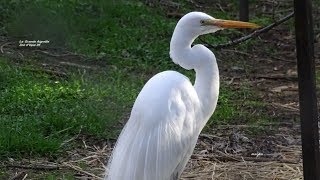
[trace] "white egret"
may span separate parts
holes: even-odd
[[[164,71],[152,77],[145,85],[138,96],[133,106],[130,117],[119,137],[108,164],[105,180],[171,180],[179,178],[191,155],[196,144],[198,136],[208,120],[213,113],[216,107],[219,93],[219,72],[215,56],[209,49],[202,45],[195,45],[191,47],[192,42],[200,35],[212,33],[225,28],[258,28],[256,24],[244,22],[224,20],[216,19],[204,13],[198,12],[191,12],[181,18],[175,28],[170,45],[170,56],[173,62],[188,70],[194,69],[196,73],[196,78],[194,86],[187,77],[175,71]]]

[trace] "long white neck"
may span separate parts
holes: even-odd
[[[204,122],[201,122],[201,128],[203,128],[206,123],[213,113],[216,107],[218,99],[219,93],[219,88],[220,84],[219,77],[219,72],[217,64],[215,59],[212,59],[211,63],[208,63],[208,65],[200,68],[195,69],[196,73],[196,78],[194,86],[200,100],[202,107],[202,112],[204,120]]]
[[[197,38],[197,35],[189,35],[193,34],[182,29],[176,28],[172,37],[170,45],[170,56],[175,63],[186,69],[194,69],[196,73],[196,78],[194,86],[198,96],[201,103],[201,117],[198,119],[202,122],[198,122],[201,129],[202,129],[210,117],[213,113],[216,107],[217,102],[219,93],[219,72],[218,67],[215,56],[209,49],[202,45],[196,45],[191,47],[192,42]]]

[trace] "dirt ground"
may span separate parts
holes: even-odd
[[[246,50],[240,50],[233,47],[217,51],[216,55],[218,59],[222,80],[235,89],[244,85],[248,86],[256,92],[261,100],[268,105],[263,109],[250,109],[250,113],[258,113],[262,112],[278,120],[276,124],[266,124],[261,127],[248,126],[244,124],[230,125],[223,125],[215,127],[210,134],[201,134],[198,141],[195,151],[184,172],[181,179],[230,179],[234,180],[241,179],[303,179],[302,174],[301,145],[299,119],[298,93],[294,34],[289,28],[290,22],[275,28],[259,37],[260,45]],[[78,148],[68,152],[66,157],[60,158],[58,162],[51,162],[47,159],[24,160],[17,165],[7,165],[8,170],[12,173],[12,179],[22,179],[27,174],[49,174],[56,171],[60,172],[69,171],[76,172],[76,179],[100,179],[104,173],[104,165],[111,152],[113,142],[97,141],[92,141],[86,137],[76,137],[81,143]],[[276,18],[280,17],[293,10],[289,6],[291,1],[279,1],[276,9],[272,9],[271,1],[267,1],[259,6],[265,6],[265,14],[269,15],[275,11],[284,11],[277,14]],[[316,69],[319,70],[320,56],[320,40],[319,19],[315,19],[315,51]],[[77,61],[70,57],[65,63],[74,64],[74,66],[86,66],[90,68],[97,67],[87,62]],[[245,61],[246,67],[229,66],[240,59]],[[204,0],[193,1],[195,6],[204,6],[208,2]],[[218,3],[217,8],[222,9],[227,9],[227,3]],[[252,129],[260,131],[257,136],[253,136],[249,133]],[[319,15],[320,10],[315,9],[315,14]],[[273,48],[277,51],[266,51]],[[53,60],[55,64],[62,64]],[[9,164],[17,164],[15,161]]]

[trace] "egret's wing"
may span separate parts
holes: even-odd
[[[187,162],[195,145],[198,134],[195,118],[199,105],[198,98],[194,89],[189,80],[179,73],[168,71],[159,74],[152,78],[145,86],[139,95],[135,103],[129,119],[118,140],[112,156],[111,163],[109,160],[109,180],[167,180],[176,178],[181,173]]]

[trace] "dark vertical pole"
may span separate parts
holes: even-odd
[[[244,21],[248,22],[249,20],[249,5],[248,0],[240,0],[239,11],[239,19],[240,21]]]
[[[317,104],[317,100],[315,88],[316,87],[315,80],[315,72],[313,41],[312,7],[311,0],[294,0],[295,22],[296,44],[297,54],[298,72],[299,90],[299,94],[301,126],[302,147],[303,159],[303,164],[304,180],[320,180],[320,167],[319,144],[318,119]]]

